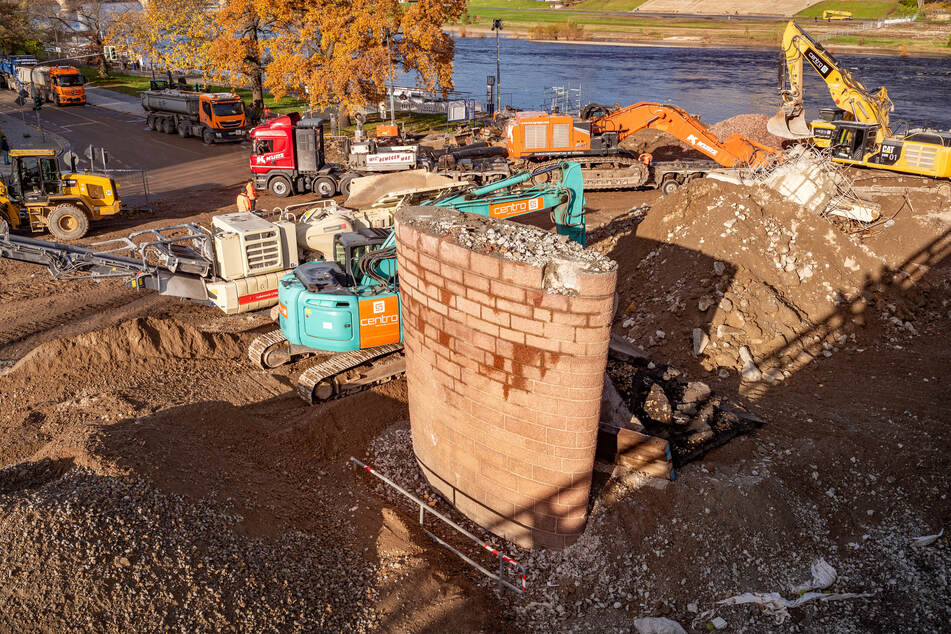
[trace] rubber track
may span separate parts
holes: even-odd
[[[256,337],[249,346],[248,351],[249,360],[255,365],[261,369],[271,369],[263,364],[264,355],[268,348],[276,344],[287,341],[279,328]]]
[[[314,389],[317,384],[326,379],[395,353],[400,353],[403,348],[403,343],[395,343],[382,346],[338,354],[310,368],[301,374],[298,380],[297,387],[298,392],[302,399],[312,405],[316,404],[314,398]],[[400,372],[363,385],[357,390],[351,390],[343,394],[337,394],[318,402],[326,402],[358,393],[402,376],[406,372]]]
[[[641,186],[647,183],[649,176],[648,168],[641,163],[635,158],[619,156],[594,157],[586,156],[570,157],[531,165],[531,169],[536,170],[541,168],[560,165],[566,161],[576,162],[581,165],[585,191],[602,191],[624,189]],[[626,166],[617,170],[618,172],[625,171],[631,167],[637,167],[638,178],[620,176],[616,178],[623,178],[626,182],[620,184],[604,181],[586,176],[583,171],[590,169],[601,169],[598,165],[605,163],[616,163]]]

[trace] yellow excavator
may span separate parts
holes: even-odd
[[[791,20],[785,29],[779,63],[779,89],[783,104],[777,114],[768,121],[767,128],[775,136],[794,139],[811,138],[817,147],[830,149],[833,160],[847,164],[941,178],[951,177],[951,133],[931,130],[912,130],[903,135],[894,135],[889,125],[889,115],[895,109],[884,86],[872,92],[860,82],[811,36]],[[807,124],[803,102],[803,77],[804,59],[823,78],[837,107],[820,110],[820,118]]]
[[[118,213],[121,209],[121,202],[115,182],[107,176],[83,173],[61,173],[55,149],[15,149],[10,151],[11,169],[9,177],[0,183],[0,220],[5,220],[13,230],[36,232],[46,229],[60,241],[78,240],[87,234],[91,222]]]

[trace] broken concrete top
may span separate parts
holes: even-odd
[[[399,224],[405,224],[427,234],[440,237],[447,236],[455,243],[477,253],[497,256],[505,259],[541,267],[552,264],[572,264],[577,266],[577,270],[596,273],[614,271],[617,266],[616,262],[595,251],[587,249],[563,236],[534,227],[514,222],[465,213],[442,207],[406,207],[397,212],[396,219]]]

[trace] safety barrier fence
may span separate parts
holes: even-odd
[[[95,172],[109,176],[119,187],[119,194],[126,206],[141,209],[148,209],[151,205],[151,196],[148,179],[147,170],[143,169],[106,169],[96,168]]]
[[[409,499],[419,507],[419,524],[422,529],[432,539],[487,576],[497,581],[498,585],[498,593],[502,596],[506,587],[520,594],[527,590],[527,574],[524,566],[505,554],[499,549],[488,544],[453,521],[430,507],[427,503],[407,491],[374,469],[355,458],[350,457],[351,467],[360,467]],[[424,521],[426,513],[432,515],[474,542],[482,548],[498,558],[498,574],[493,573],[440,538],[425,528]],[[505,579],[505,563],[517,570],[517,586]]]

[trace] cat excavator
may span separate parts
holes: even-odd
[[[933,177],[951,177],[951,133],[917,129],[902,135],[894,135],[890,127],[890,118],[894,105],[883,86],[872,92],[860,82],[830,53],[794,21],[790,21],[784,32],[779,60],[779,92],[783,103],[778,113],[767,122],[767,129],[776,136],[793,139],[811,139],[818,148],[830,148],[832,159],[841,163]],[[819,74],[826,83],[835,104],[834,108],[820,109],[820,119],[807,123],[803,101],[803,79],[804,59]]]
[[[532,162],[569,159],[581,165],[586,190],[625,189],[652,185],[669,194],[685,180],[717,168],[755,167],[774,159],[779,152],[736,133],[722,141],[696,118],[676,106],[647,102],[641,102],[619,109],[604,108],[593,104],[583,110],[581,121],[569,115],[550,114],[543,112],[520,112],[507,122],[505,132],[509,159],[523,159]],[[711,162],[691,162],[657,163],[648,155],[636,156],[619,146],[623,140],[643,129],[661,130],[668,133],[709,157]]]
[[[312,404],[348,396],[401,376],[404,371],[400,301],[396,264],[395,231],[383,230],[341,233],[335,236],[334,260],[309,262],[283,277],[278,287],[279,328],[257,337],[249,348],[249,360],[263,369],[273,368],[319,353],[336,353],[301,373],[297,383],[298,394]],[[547,212],[552,215],[557,232],[583,245],[585,241],[584,197],[580,165],[567,162],[532,172],[523,172],[504,180],[462,192],[450,192],[423,205],[446,207],[473,214],[504,219],[535,212]]]

